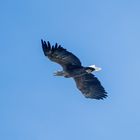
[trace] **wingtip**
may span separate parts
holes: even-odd
[[[41,39],[41,43],[43,46],[44,42],[43,39]]]
[[[106,91],[104,94],[99,100],[101,99],[102,100],[106,99],[108,96]]]
[[[60,47],[62,46],[57,43],[54,44],[56,45],[50,45],[52,44],[48,41],[45,41],[42,39],[41,38],[41,42],[43,50],[46,52],[46,50],[51,50],[52,52],[56,50],[60,51],[65,50],[67,49],[65,49],[62,47]]]
[[[46,40],[45,42],[42,38],[41,41],[42,46],[43,45],[47,45]]]

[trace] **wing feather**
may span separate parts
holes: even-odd
[[[77,77],[74,77],[74,79],[76,83],[77,87],[83,94],[86,98],[102,99],[107,97],[107,93],[103,87],[98,79],[92,74],[85,74],[85,75]]]
[[[45,56],[47,56],[50,60],[55,62],[61,65],[63,68],[68,65],[74,65],[81,66],[81,62],[80,61],[75,55],[70,52],[69,52],[65,49],[56,43],[55,46],[51,46],[50,42],[48,40],[47,44],[46,41],[41,40],[43,51]]]

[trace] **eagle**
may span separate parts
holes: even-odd
[[[76,56],[72,53],[68,51],[60,45],[57,42],[55,45],[51,45],[49,41],[47,41],[47,42],[41,39],[42,48],[45,56],[47,57],[52,61],[57,63],[61,65],[63,69],[62,71],[58,71],[54,73],[54,76],[62,76],[66,78],[73,78],[76,83],[76,85],[77,87],[86,98],[95,99],[99,100],[107,97],[107,93],[104,88],[101,84],[99,80],[92,74],[92,72],[101,70],[101,68],[97,67],[94,65],[93,65],[86,67],[82,66],[81,62],[77,56]]]

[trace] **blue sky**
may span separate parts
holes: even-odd
[[[4,0],[0,2],[0,44],[0,80],[0,140],[70,140],[74,139],[87,140],[113,140],[133,140],[140,140],[140,93],[139,89],[140,77],[140,62],[139,64],[140,56],[139,54],[140,50],[140,1],[136,0],[105,0],[72,0],[68,1],[60,0],[12,0]],[[53,77],[53,72],[61,68],[61,67],[45,58],[42,51],[40,40],[41,38],[48,40],[52,43],[58,42],[64,47],[78,56],[81,60],[83,65],[87,66],[93,64],[102,67],[102,71],[95,74],[100,80],[107,91],[109,96],[106,100],[102,101],[86,99],[77,89],[73,80],[57,77]]]

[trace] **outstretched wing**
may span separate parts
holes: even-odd
[[[88,74],[88,73],[82,76],[76,77],[74,77],[74,79],[75,81],[78,89],[81,91],[86,98],[101,99],[105,98],[107,97],[107,93],[103,87],[100,82],[93,74]]]
[[[52,61],[53,61],[59,64],[64,68],[68,65],[74,65],[81,66],[81,62],[80,61],[75,55],[70,52],[69,52],[65,49],[56,43],[55,46],[51,46],[50,42],[48,40],[47,44],[45,41],[41,40],[43,51],[45,55],[46,56]]]

